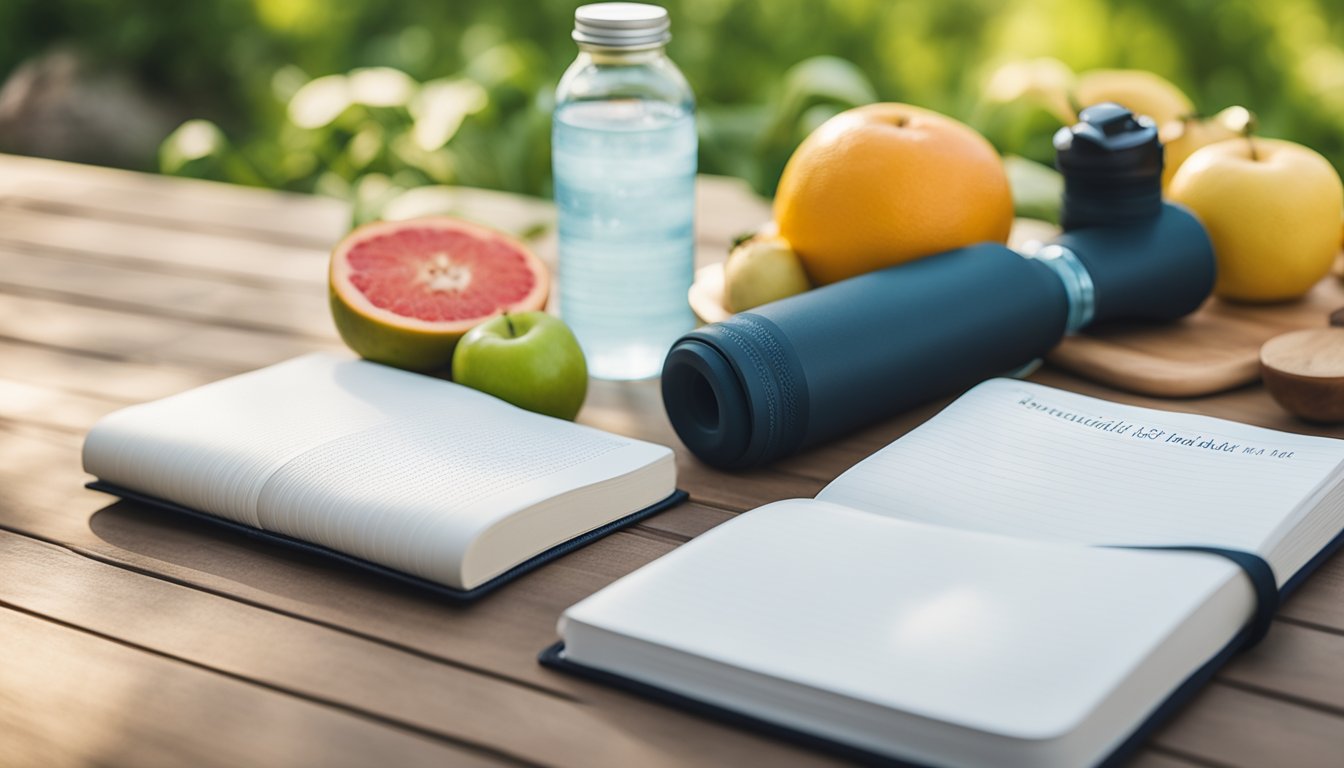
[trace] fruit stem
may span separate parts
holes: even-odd
[[[1258,155],[1253,138],[1256,127],[1255,115],[1248,110],[1244,110],[1244,116],[1240,116],[1243,121],[1241,128],[1241,132],[1247,140],[1250,147],[1250,153],[1252,161],[1258,161]]]
[[[515,338],[518,336],[510,315],[507,312],[503,314],[509,333],[510,338]]]
[[[730,254],[732,250],[756,237],[758,233],[757,231],[748,231],[740,234],[733,238],[729,248]]]

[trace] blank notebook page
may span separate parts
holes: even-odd
[[[1048,544],[910,523],[811,500],[788,500],[750,511],[705,534],[569,609],[561,625],[571,621],[718,663],[884,707],[1012,738],[1049,739],[1066,735],[1123,685],[1129,691],[1106,707],[1103,717],[1109,724],[1136,722],[1188,672],[1228,641],[1248,615],[1253,598],[1235,566],[1219,557]],[[1133,675],[1151,653],[1175,635],[1185,638],[1170,648],[1186,657],[1158,675]],[[769,716],[809,731],[818,724],[790,714],[785,701],[798,699],[778,691],[750,709],[779,708]],[[585,660],[578,642],[571,659],[639,679],[648,677],[649,663],[613,669],[615,653]],[[696,697],[700,691],[685,688],[685,673],[665,672],[658,684]],[[1218,593],[1223,611],[1187,624]],[[722,698],[748,696],[753,686],[723,684]],[[899,724],[879,714],[871,727],[888,733]],[[856,722],[851,716],[830,726],[836,731]]]
[[[924,424],[844,473],[818,495],[818,499],[910,520],[1036,539],[1124,545],[1213,545],[1268,553],[1305,502],[1320,496],[1344,456],[1344,441],[1282,433],[1207,417],[1134,408],[1016,380],[994,379],[977,386]],[[1279,573],[1280,584],[1293,574]]]

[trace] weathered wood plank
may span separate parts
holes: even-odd
[[[384,765],[391,754],[398,765],[497,765],[501,761],[487,754],[390,727],[347,712],[269,690],[0,606],[0,631],[5,649],[0,661],[0,765],[68,765],[213,766],[317,764],[339,766]]]
[[[68,258],[131,266],[175,274],[193,274],[206,277],[264,280],[270,283],[295,283],[307,285],[324,280],[329,257],[326,249],[288,246],[208,233],[172,230],[140,224],[30,211],[18,211],[0,207],[0,245],[26,252],[61,252]]]
[[[1233,660],[1219,675],[1221,679],[1290,698],[1310,706],[1333,709],[1342,718],[1340,727],[1344,728],[1344,666],[1344,633],[1319,630],[1277,620],[1261,643]],[[1330,570],[1344,573],[1344,568],[1337,564]]]
[[[128,314],[114,310],[77,306],[47,299],[0,295],[0,339],[67,350],[88,355],[151,363],[167,362],[215,372],[220,376],[253,369],[319,349],[345,350],[340,341],[297,337],[222,327],[208,323]]]
[[[97,418],[119,407],[118,403],[94,396],[71,393],[56,389],[9,380],[0,373],[0,419],[34,424],[62,430],[82,436]]]
[[[161,362],[147,363],[105,358],[83,353],[0,339],[0,374],[20,382],[75,394],[95,396],[115,402],[130,404],[156,399],[208,383],[221,376],[198,368]]]
[[[657,532],[675,542],[683,542],[735,517],[736,513],[702,505],[694,502],[690,502],[666,513],[657,515],[639,524],[638,528]]]
[[[1140,754],[1130,763],[1129,768],[1191,768],[1205,764],[1158,751],[1150,750]]]
[[[0,561],[4,562],[5,579],[0,579],[0,602],[137,647],[308,699],[391,722],[400,727],[499,752],[531,763],[581,766],[678,765],[711,755],[725,762],[773,753],[771,762],[789,759],[782,751],[725,730],[713,734],[714,746],[667,738],[629,714],[607,719],[564,697],[516,685],[383,644],[85,558],[65,549],[0,531]],[[648,708],[648,717],[663,715]]]
[[[1226,686],[1214,685],[1209,687],[1166,728],[1155,737],[1154,743],[1178,753],[1226,765],[1259,768],[1266,766],[1293,766],[1297,768],[1338,768],[1344,755],[1344,718],[1321,711],[1253,694]]]
[[[161,228],[240,235],[251,238],[323,246],[337,239],[349,225],[349,205],[334,199],[209,182],[164,177],[13,155],[0,155],[0,206],[39,207],[68,211],[87,218],[140,220]]]
[[[144,315],[212,322],[217,325],[332,339],[336,332],[330,317],[325,282],[317,281],[271,285],[227,283],[216,277],[146,272],[138,268],[92,260],[68,259],[65,252],[39,253],[23,252],[10,246],[0,246],[0,293],[41,298],[77,305],[103,308],[134,315]]]

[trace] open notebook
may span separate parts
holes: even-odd
[[[675,466],[671,449],[525,411],[466,387],[364,361],[326,354],[312,354],[153,402],[125,408],[100,420],[85,438],[83,467],[100,480],[91,487],[201,516],[271,540],[319,552],[431,588],[450,597],[471,598],[586,541],[685,498],[675,490]]]
[[[1123,406],[1020,381],[998,379],[974,388],[923,425],[852,468],[812,499],[782,501],[742,514],[568,609],[558,624],[563,642],[543,654],[543,662],[748,724],[776,729],[861,756],[958,766],[1082,766],[1122,757],[1161,716],[1197,687],[1244,640],[1260,606],[1250,572],[1218,553],[1120,547],[1203,545],[1257,554],[1273,568],[1260,573],[1261,597],[1292,586],[1340,542],[1344,523],[1344,441],[1288,434],[1204,417]]]

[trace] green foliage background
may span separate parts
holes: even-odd
[[[208,120],[166,143],[161,161],[168,172],[373,200],[423,184],[460,183],[542,195],[549,194],[549,113],[553,86],[576,52],[569,37],[576,0],[537,2],[530,0],[190,0],[8,0],[0,5],[0,74],[55,43],[73,44],[102,65],[126,68],[188,112]],[[1078,71],[1100,67],[1142,67],[1166,76],[1188,92],[1202,113],[1241,103],[1259,113],[1262,133],[1307,143],[1344,168],[1344,4],[1336,0],[795,0],[667,0],[675,33],[669,51],[699,95],[703,171],[741,176],[769,195],[792,148],[817,124],[841,108],[871,100],[905,101],[951,114],[982,130],[1001,150],[1048,162],[1054,119],[1034,106],[987,104],[981,96],[989,73],[1007,60],[1055,56]],[[477,83],[485,94],[442,148],[417,149],[409,139],[419,118],[410,104],[352,104],[328,124],[301,128],[288,117],[286,104],[308,80],[373,66],[397,68],[417,82]]]

